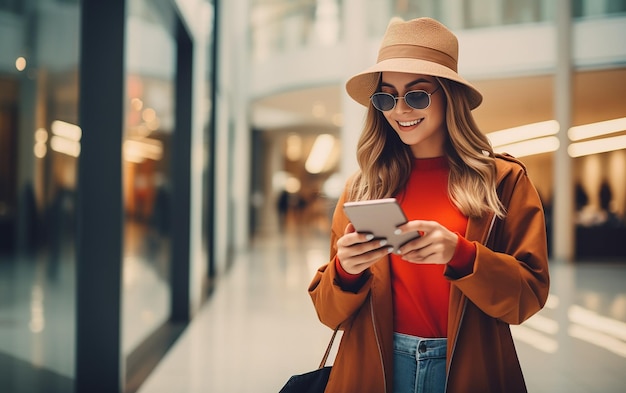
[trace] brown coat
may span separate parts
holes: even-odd
[[[525,392],[526,388],[508,324],[520,324],[541,309],[547,300],[549,285],[546,233],[542,206],[538,194],[530,181],[522,164],[510,157],[499,156],[496,161],[498,194],[508,213],[504,220],[494,219],[493,215],[469,219],[465,238],[475,243],[477,252],[473,272],[463,278],[455,278],[446,270],[446,278],[451,282],[448,321],[447,380],[446,393],[464,392]],[[332,393],[391,393],[393,389],[393,321],[389,258],[385,257],[367,270],[364,285],[355,293],[344,291],[337,283],[337,273],[335,268],[336,242],[349,222],[341,207],[346,197],[345,191],[338,203],[333,220],[331,238],[331,262],[319,269],[309,287],[309,291],[321,322],[333,329],[340,324],[344,333],[326,390]]]

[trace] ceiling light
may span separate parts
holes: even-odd
[[[554,136],[550,136],[548,137],[538,138],[510,144],[494,147],[494,152],[499,153],[503,153],[505,152],[517,158],[544,153],[553,152],[559,148],[560,144],[558,138]]]
[[[572,157],[579,157],[594,154],[602,153],[622,149],[626,149],[626,135],[620,135],[622,136],[611,137],[586,141],[582,142],[572,143],[568,148],[568,154]]]
[[[123,149],[124,159],[131,162],[142,162],[145,158],[157,161],[161,160],[163,155],[163,145],[161,141],[149,138],[145,138],[139,141],[137,140],[128,139],[123,142]]]
[[[305,163],[305,168],[309,173],[314,174],[321,173],[324,168],[332,150],[333,150],[335,139],[331,134],[322,134],[317,136],[310,153]]]
[[[571,140],[574,141],[582,140],[626,130],[626,117],[621,118],[588,124],[580,126],[571,127],[568,131],[568,135]]]
[[[82,131],[80,127],[76,125],[66,122],[59,120],[54,120],[51,125],[51,130],[53,134],[73,141],[80,141],[82,137]]]
[[[50,140],[50,146],[52,150],[72,157],[77,157],[80,155],[81,147],[80,143],[76,141],[59,136],[54,135]]]
[[[499,146],[506,145],[523,141],[557,134],[559,130],[559,123],[555,120],[550,120],[548,121],[528,124],[521,126],[497,131],[486,134],[494,147]]]

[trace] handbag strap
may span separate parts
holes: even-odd
[[[320,369],[324,367],[326,363],[332,348],[332,346],[336,336],[339,329],[339,326],[337,326],[334,331],[332,335],[322,360],[318,368],[320,368]]]

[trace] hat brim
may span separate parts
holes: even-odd
[[[440,64],[420,59],[404,58],[392,58],[380,62],[349,79],[346,84],[346,89],[349,95],[357,102],[368,107],[371,95],[375,93],[378,87],[380,72],[398,72],[419,74],[445,78],[461,84],[466,88],[471,109],[478,107],[482,101],[482,95],[477,89],[453,70]]]

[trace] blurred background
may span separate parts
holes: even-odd
[[[350,100],[343,87],[348,77],[373,63],[390,17],[436,17],[456,33],[460,42],[459,71],[483,93],[484,102],[473,114],[497,151],[521,158],[540,193],[546,209],[551,263],[574,283],[594,276],[591,304],[604,304],[595,310],[619,331],[605,347],[619,348],[617,369],[626,365],[626,289],[626,113],[626,1],[622,0],[212,0],[0,0],[0,392],[136,392],[197,320],[223,318],[232,306],[215,307],[220,287],[244,284],[233,277],[265,277],[255,257],[274,260],[263,265],[302,297],[315,268],[327,261],[330,218],[346,178],[356,170],[355,150],[366,110]],[[309,300],[303,299],[308,324],[317,322]],[[562,297],[577,298],[576,287],[566,285]],[[274,378],[280,381],[298,370],[285,369]],[[626,384],[614,371],[612,388]],[[240,387],[232,390],[224,387],[207,391],[256,391]],[[250,296],[264,295],[264,289],[253,288]],[[322,349],[326,331],[313,347]]]

